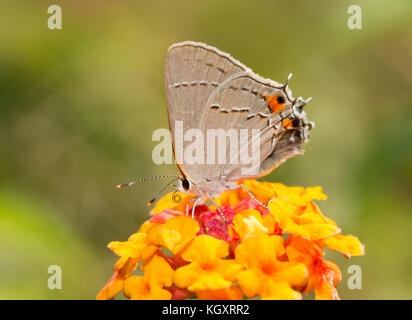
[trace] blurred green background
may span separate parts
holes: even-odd
[[[119,191],[113,186],[138,178],[176,172],[174,165],[156,166],[152,161],[151,152],[156,143],[150,138],[155,129],[168,127],[163,80],[164,57],[169,44],[185,40],[202,41],[228,52],[263,76],[283,83],[291,71],[294,75],[290,85],[296,96],[314,97],[307,107],[309,119],[316,123],[304,156],[292,158],[264,179],[291,185],[310,186],[321,185],[330,199],[319,204],[325,214],[337,221],[343,232],[357,235],[366,246],[366,256],[347,260],[335,254],[328,255],[340,265],[344,279],[338,288],[342,299],[412,299],[412,226],[411,203],[412,179],[412,2],[408,0],[306,1],[242,1],[238,0],[180,1],[10,1],[1,2],[0,15],[0,192],[0,299],[93,299],[111,275],[116,256],[105,247],[110,240],[126,240],[148,216],[146,204],[166,181],[159,181]],[[62,5],[63,30],[49,30],[47,7],[52,4]],[[63,290],[48,290],[48,267],[54,264],[62,266]],[[357,3],[362,9],[362,30],[350,30],[347,26],[348,6]],[[353,264],[362,266],[362,290],[348,290],[348,267]]]

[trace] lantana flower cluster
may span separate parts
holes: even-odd
[[[151,211],[151,218],[142,224],[138,232],[130,236],[126,242],[113,241],[107,246],[121,258],[115,263],[114,274],[98,295],[97,299],[112,299],[122,291],[125,297],[131,299],[153,299],[160,300],[196,298],[213,300],[222,299],[232,299],[236,300],[252,298],[271,299],[301,299],[302,295],[314,291],[316,299],[340,299],[336,288],[341,280],[341,272],[336,264],[324,259],[324,248],[339,251],[347,258],[364,254],[364,247],[355,235],[341,235],[341,230],[334,221],[324,216],[314,201],[328,199],[320,187],[287,187],[282,184],[246,180],[241,182],[263,203],[268,203],[268,209],[261,206],[242,188],[225,192],[214,199],[228,222],[224,222],[216,206],[199,205],[195,209],[194,219],[186,214],[189,201],[194,195],[182,194],[179,204],[174,201],[171,193],[163,197]]]

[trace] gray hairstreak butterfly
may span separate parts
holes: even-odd
[[[238,185],[237,180],[253,179],[265,176],[290,157],[302,153],[301,147],[309,138],[308,131],[315,125],[309,121],[303,108],[310,99],[294,98],[288,86],[289,77],[284,85],[258,75],[228,54],[203,43],[187,41],[170,46],[167,53],[164,77],[169,121],[175,158],[182,175],[178,178],[179,182],[178,189],[182,192],[195,194],[192,215],[198,202],[207,197],[214,203],[213,197],[224,191],[243,187],[258,202],[263,206],[242,184]],[[175,139],[182,130],[199,139]],[[255,161],[236,161],[250,150]],[[226,138],[236,136],[237,139],[220,139],[220,144],[215,141],[216,132],[221,132]],[[196,160],[186,161],[186,155],[192,153],[194,146],[197,151]],[[200,142],[200,137],[208,137],[212,130],[215,135],[210,135],[214,139]],[[223,148],[223,157],[219,158],[219,153]],[[247,129],[247,135],[238,134]],[[257,145],[257,153],[253,149],[253,145]],[[224,220],[225,218],[218,208]]]

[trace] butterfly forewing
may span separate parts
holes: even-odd
[[[175,137],[176,122],[182,123],[184,131],[194,128],[199,128],[200,122],[207,101],[213,91],[226,79],[239,72],[243,72],[248,69],[239,62],[217,49],[201,43],[193,42],[183,42],[171,46],[168,51],[165,66],[165,83],[170,130],[174,139]],[[198,170],[194,170],[194,165],[186,164],[180,159],[176,159],[183,173],[191,178],[195,183]],[[190,143],[183,141],[183,150]]]

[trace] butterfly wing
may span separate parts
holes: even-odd
[[[202,43],[187,41],[170,46],[168,50],[165,67],[165,83],[169,120],[176,160],[182,172],[195,184],[199,185],[213,181],[227,181],[264,176],[288,158],[300,153],[302,143],[308,139],[307,131],[310,125],[300,107],[304,105],[300,97],[295,100],[287,86],[254,74],[250,69],[226,53]],[[231,130],[250,129],[259,130],[259,135],[249,136],[245,140],[238,136],[237,164],[230,161],[232,144],[227,139],[224,148],[217,143],[211,151],[206,142],[203,146],[205,164],[183,162],[183,151],[193,142],[185,141],[182,136],[177,139],[177,123],[181,123],[183,133],[191,129],[200,128],[206,139],[208,130],[222,129],[226,132]],[[259,142],[259,157],[255,165],[240,163],[240,156],[248,151],[254,140]],[[218,157],[220,150],[224,150],[226,160],[219,163],[217,158],[209,162],[211,153]]]
[[[215,48],[202,43],[188,41],[172,45],[168,50],[165,65],[165,83],[169,122],[172,137],[175,138],[177,122],[182,124],[184,132],[194,128],[199,128],[200,121],[207,101],[213,91],[226,79],[237,73],[247,71],[248,68],[227,54]],[[176,160],[180,168],[185,175],[191,178],[192,181],[196,181],[196,166],[183,163],[182,155],[180,151],[185,149],[189,143],[181,140],[177,141],[173,140]],[[176,145],[176,143],[182,143],[183,145]]]
[[[299,128],[293,129],[288,129],[283,132],[278,139],[276,145],[273,150],[262,162],[259,167],[258,172],[254,178],[261,177],[268,174],[275,169],[281,164],[288,159],[296,155],[302,154],[302,145],[308,140],[309,136],[307,132],[309,130],[313,127],[313,123],[303,121]],[[245,179],[245,176],[240,178]],[[234,174],[236,175],[236,171]]]
[[[215,143],[215,155],[224,150],[226,160],[221,165],[216,157],[215,164],[206,164],[198,170],[208,180],[227,180],[227,181],[259,177],[268,173],[288,158],[301,152],[301,146],[307,138],[307,127],[304,123],[306,118],[305,113],[297,108],[298,103],[302,106],[302,99],[295,100],[287,87],[269,79],[265,79],[249,71],[234,75],[220,84],[208,99],[200,126],[203,132],[213,129],[222,129],[226,132],[233,130],[237,131],[238,144],[234,143],[236,151],[232,150],[234,141],[226,139],[224,147]],[[252,156],[254,160],[246,161],[242,160],[241,156],[246,154]],[[258,153],[252,151],[254,142],[259,145]],[[248,136],[240,134],[241,129],[248,129]],[[238,154],[234,156],[234,161],[230,160],[233,151]],[[210,154],[210,149],[204,152]],[[257,131],[257,135],[252,133]]]

